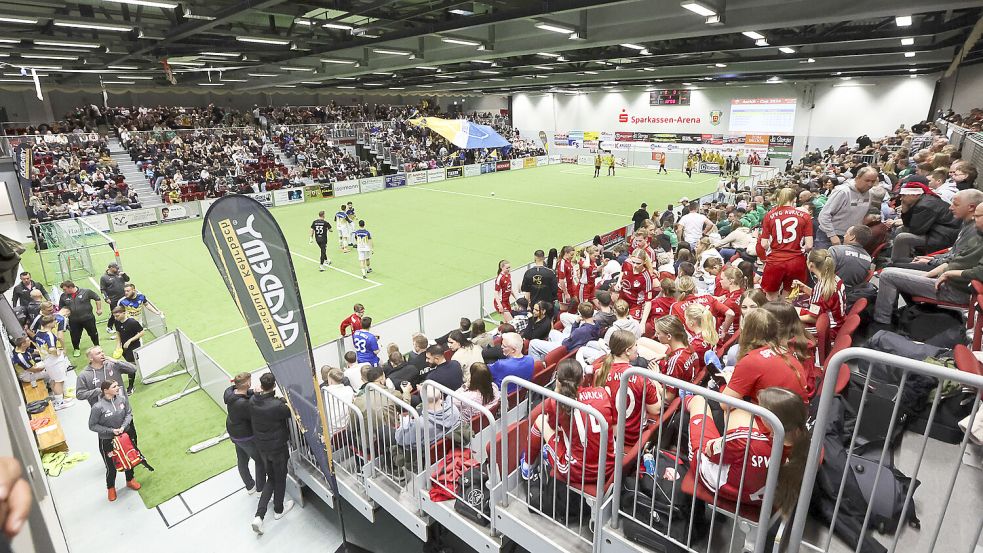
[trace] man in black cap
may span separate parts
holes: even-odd
[[[121,271],[119,265],[114,262],[109,264],[106,271],[100,278],[99,284],[100,290],[104,298],[109,305],[110,314],[125,294],[124,288],[130,277]],[[116,332],[113,318],[111,315],[107,321],[107,332],[111,334]]]
[[[635,229],[641,228],[642,223],[650,217],[649,213],[647,211],[647,204],[643,202],[638,210],[633,214],[632,219]]]

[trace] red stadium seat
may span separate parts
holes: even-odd
[[[828,314],[824,312],[818,316],[815,327],[817,338],[817,346],[820,364],[825,364],[830,346],[830,320]]]
[[[508,451],[503,452],[502,445],[502,433],[499,432],[494,442],[489,441],[486,447],[486,452],[490,455],[491,447],[496,447],[496,461],[499,468],[506,467],[506,473],[510,473],[514,471],[518,468],[520,453],[525,450],[529,429],[530,421],[524,418],[508,426]],[[505,462],[502,461],[504,456]]]
[[[535,361],[532,382],[541,386],[546,386],[552,378],[556,368],[547,365],[541,361]]]
[[[727,500],[722,497],[715,497],[715,493],[696,480],[695,471],[688,470],[681,484],[681,490],[688,495],[694,496],[711,506],[733,513],[738,514],[741,518],[749,520],[753,522],[758,522],[760,515],[760,507],[749,504],[740,504]]]
[[[847,316],[841,326],[837,331],[837,337],[843,334],[847,334],[852,335],[857,329],[861,321],[859,315],[855,314]]]
[[[565,357],[568,353],[567,348],[561,345],[557,348],[551,351],[546,355],[544,359],[544,363],[547,367],[551,368],[555,368],[558,362]]]
[[[836,385],[835,392],[840,395],[848,384],[850,379],[850,368],[847,363],[843,363],[838,369],[834,367],[829,367],[827,362],[824,371],[824,375],[828,375],[836,378]],[[851,334],[845,333],[840,333],[837,338],[830,353],[830,358],[841,350],[848,348],[852,345],[852,338]],[[820,382],[820,390],[822,383],[822,378]],[[830,371],[836,371],[835,373]]]
[[[868,304],[868,300],[865,298],[859,298],[853,305],[847,314],[847,317],[854,315],[859,315],[866,308]]]
[[[740,329],[737,329],[726,341],[718,345],[716,352],[719,358],[723,359],[727,352],[733,345],[739,341],[740,333]]]
[[[953,354],[956,368],[964,372],[983,376],[983,366],[978,360],[973,352],[968,349],[965,345],[959,344],[954,347]],[[983,392],[982,390],[979,397],[983,398]]]

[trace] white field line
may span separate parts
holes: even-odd
[[[493,200],[545,207],[605,215],[622,218],[630,218],[631,215],[622,214],[588,209],[529,201],[504,198],[468,193],[428,188],[422,185],[409,188],[412,190],[424,190],[433,192],[474,197],[489,200]]]

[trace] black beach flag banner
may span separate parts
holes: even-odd
[[[210,206],[204,218],[202,238],[264,358],[297,418],[307,442],[325,476],[331,481],[330,456],[323,438],[325,426],[323,400],[316,382],[316,374],[305,315],[289,250],[280,228],[267,209],[247,195],[234,195],[221,198]]]

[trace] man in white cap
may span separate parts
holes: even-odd
[[[891,259],[893,263],[909,262],[916,254],[923,254],[950,247],[954,243],[959,232],[960,222],[953,217],[948,204],[943,200],[929,186],[928,180],[920,176],[909,177],[900,190],[899,195],[901,215],[894,225],[902,227],[894,240]]]

